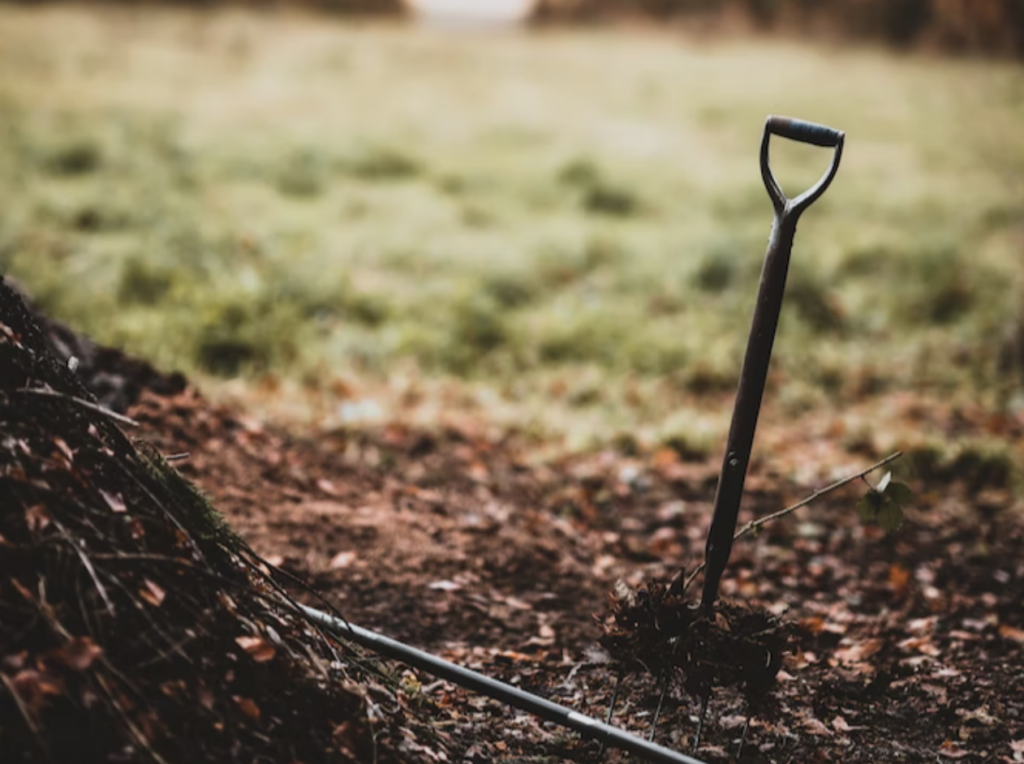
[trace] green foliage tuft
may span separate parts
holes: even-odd
[[[903,507],[912,501],[912,492],[906,484],[892,481],[892,472],[887,472],[875,487],[869,489],[858,502],[856,508],[861,519],[865,524],[876,523],[887,532],[895,531],[902,525],[904,517],[903,512]]]

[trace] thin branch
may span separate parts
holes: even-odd
[[[16,392],[56,398],[66,400],[125,425],[137,427],[139,422],[111,410],[98,404],[83,399],[46,388],[27,387],[17,389]]]
[[[115,617],[115,612],[113,604],[98,576],[96,571],[89,558],[79,546],[60,522],[52,518],[50,519],[71,548],[75,551],[96,587],[97,591],[104,603],[108,613],[111,617]]]
[[[0,672],[0,680],[9,693],[22,716],[29,730],[48,759],[52,761],[52,754],[33,717],[32,713],[23,700],[14,684],[13,680],[4,673]]]
[[[767,523],[783,517],[815,501],[825,495],[847,485],[888,464],[902,456],[902,451],[898,451],[857,473],[843,478],[815,492],[798,503],[748,522],[736,532],[733,538],[735,540],[758,530]],[[687,590],[693,581],[706,567],[706,560],[693,570],[684,582],[683,591]]]
[[[125,725],[138,744],[159,764],[168,764],[168,762],[153,749],[147,737],[132,720],[115,696],[113,689],[109,687],[102,674],[97,672],[95,676],[97,682],[102,689],[112,707],[118,712]]]

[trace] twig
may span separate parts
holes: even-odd
[[[661,714],[668,689],[670,677],[670,668],[664,668],[661,678],[661,689],[658,702],[652,722],[648,737],[649,741],[653,742],[656,734],[656,730]]]
[[[98,404],[73,396],[68,395],[51,389],[45,388],[26,387],[17,389],[16,392],[57,398],[69,401],[125,425],[139,427],[139,422],[111,410]]]
[[[145,735],[132,720],[115,696],[113,689],[109,687],[102,674],[97,672],[94,677],[102,689],[112,707],[118,712],[133,738],[149,755],[158,764],[168,764],[168,762],[153,749],[148,739]]]
[[[861,479],[866,475],[888,464],[902,456],[902,451],[898,451],[857,473],[843,478],[815,492],[806,498],[795,504],[751,521],[746,524],[735,533],[733,540],[738,539],[761,528],[765,524],[785,516],[813,502],[819,498],[856,480]],[[694,569],[686,579],[683,588],[684,593],[693,581],[705,568],[707,563],[704,561]]]
[[[34,719],[30,710],[22,699],[12,680],[4,673],[0,672],[0,679],[10,695],[22,716],[29,730],[32,734],[38,744],[45,754],[48,760],[53,760],[51,752]]]
[[[108,613],[112,618],[115,617],[115,610],[112,602],[98,576],[96,571],[89,558],[79,546],[60,522],[53,518],[50,519],[71,548],[75,551],[94,584],[98,593],[105,605]]]

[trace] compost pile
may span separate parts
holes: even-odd
[[[401,704],[389,703],[387,713],[369,697],[395,700],[379,675],[354,665],[352,656],[320,635],[300,618],[261,560],[225,526],[203,496],[152,448],[129,440],[117,426],[126,422],[101,407],[65,361],[81,352],[86,380],[99,381],[108,401],[123,409],[149,384],[167,392],[184,387],[181,377],[163,377],[144,364],[86,346],[50,323],[43,332],[16,292],[0,279],[0,743],[4,761],[393,761],[419,750],[416,721],[405,718]],[[68,356],[59,363],[49,347]]]

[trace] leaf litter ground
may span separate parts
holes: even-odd
[[[212,405],[184,381],[145,372],[145,365],[111,352],[100,359],[71,334],[58,344],[50,323],[51,348],[86,359],[78,377],[142,425],[130,434],[151,444],[160,454],[189,454],[173,465],[201,488],[255,553],[311,585],[346,618],[597,717],[604,717],[619,671],[597,644],[617,579],[647,594],[701,560],[718,465],[667,451],[626,456],[609,450],[535,465],[528,445],[511,436],[501,440],[470,427],[421,431],[394,424],[375,430],[296,432],[272,426],[236,410]],[[1024,755],[1024,513],[1001,475],[950,470],[920,474],[913,484],[916,502],[899,532],[888,535],[859,523],[856,492],[832,495],[736,545],[722,588],[726,598],[752,603],[789,624],[789,649],[771,696],[758,706],[743,749],[742,761],[1022,761]],[[580,741],[575,735],[403,667],[373,662],[377,673],[347,675],[343,685],[353,693],[348,722],[333,719],[334,756],[341,758],[377,719],[377,757],[419,761],[618,761],[626,757]],[[736,688],[721,688],[713,694],[699,757],[709,762],[732,761],[748,709]],[[754,463],[741,522],[777,509],[815,489],[782,479],[764,459]],[[615,710],[614,723],[646,735],[660,694],[657,678],[641,671],[627,677]],[[698,708],[680,676],[670,683],[656,740],[689,752]],[[989,426],[967,412],[926,411],[908,395],[901,411],[953,436]],[[242,710],[231,721],[272,742],[295,733]],[[1001,422],[1003,436],[1018,445],[1024,440],[1024,422]],[[316,607],[326,606],[299,585],[291,595]],[[224,666],[222,645],[206,658]],[[320,706],[288,696],[298,709]],[[17,677],[16,668],[4,663],[4,677]],[[862,467],[880,456],[858,454]],[[374,755],[365,747],[353,754],[360,760]],[[786,456],[800,459],[799,445]]]

